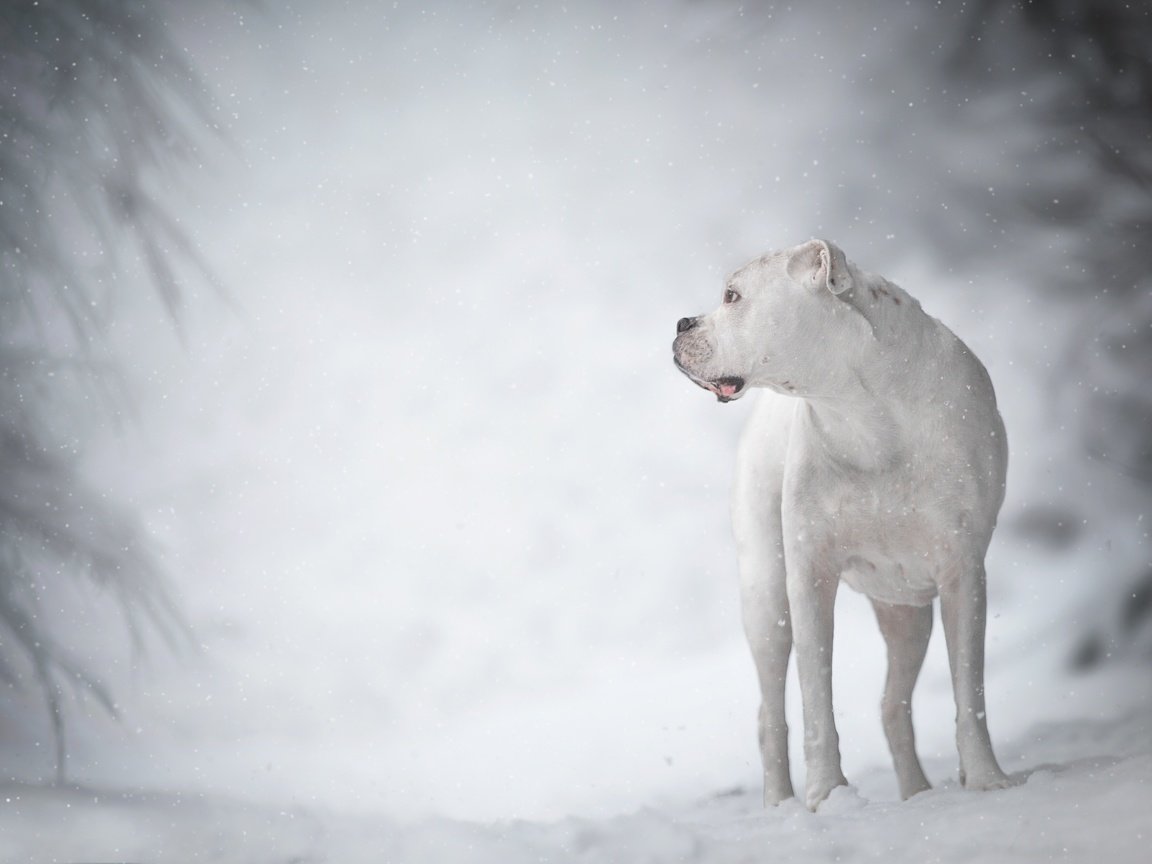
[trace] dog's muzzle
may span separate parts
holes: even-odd
[[[677,321],[677,336],[673,346],[673,358],[677,368],[699,386],[713,393],[720,402],[729,402],[739,397],[745,386],[745,380],[738,376],[726,376],[711,380],[702,378],[689,369],[687,363],[694,365],[703,365],[711,355],[712,351],[706,341],[696,338],[697,334],[685,336],[699,325],[700,317],[689,318],[685,317]]]

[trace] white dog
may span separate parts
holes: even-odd
[[[710,314],[678,321],[673,357],[680,371],[727,403],[754,387],[767,389],[754,408],[740,444],[733,507],[742,589],[743,620],[762,688],[759,728],[766,805],[792,796],[784,706],[785,678],[790,650],[795,645],[803,705],[807,805],[814,809],[844,779],[832,706],[833,604],[840,579],[870,598],[887,645],[888,669],[881,716],[904,799],[930,787],[915,752],[910,700],[931,633],[933,597],[939,597],[954,689],[961,782],[972,790],[1009,785],[993,754],[986,722],[983,680],[986,603],[984,559],[1004,493],[1007,451],[1004,431],[987,371],[964,343],[903,290],[881,277],[858,269],[830,242],[817,240],[749,262],[727,281],[721,306]]]

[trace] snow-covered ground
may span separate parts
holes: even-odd
[[[932,76],[936,13],[885,3],[744,12],[736,3],[456,5],[411,10],[367,4],[289,4],[271,11],[184,6],[178,32],[220,101],[239,155],[221,155],[181,200],[195,202],[182,219],[231,287],[239,313],[204,289],[190,297],[182,350],[155,302],[125,304],[112,339],[140,393],[139,422],[105,435],[86,457],[93,480],[146,515],[196,633],[201,650],[131,662],[114,644],[98,603],[75,614],[93,653],[123,663],[121,724],[73,703],[72,792],[9,785],[0,812],[0,860],[592,861],[897,860],[1146,860],[1152,808],[1152,675],[1131,661],[1078,677],[1068,671],[1074,636],[1115,611],[1095,603],[1148,561],[1147,521],[1131,491],[1085,458],[1070,429],[1081,381],[1052,387],[1053,350],[1084,310],[1016,285],[1038,266],[1064,267],[1065,240],[1042,231],[1002,238],[998,227],[957,220],[956,232],[986,238],[983,256],[946,268],[919,226],[940,217],[953,173],[997,187],[1031,147],[1026,106],[988,106],[984,125],[949,125],[949,95]],[[973,796],[956,789],[950,684],[938,632],[914,703],[920,749],[937,791],[899,805],[878,719],[884,650],[866,603],[845,589],[837,609],[836,699],[846,771],[860,792],[840,792],[815,816],[792,804],[765,814],[758,807],[754,677],[741,638],[726,501],[735,441],[748,404],[720,406],[674,372],[669,349],[676,319],[714,306],[725,272],[753,255],[815,235],[831,236],[861,265],[899,281],[973,346],[995,380],[1013,451],[1008,498],[990,559],[989,722],[1005,768],[1028,781],[1008,791]],[[31,782],[52,772],[36,723],[26,717],[9,763],[15,776]],[[1055,532],[1028,532],[1035,516],[1068,522]]]
[[[1152,715],[1145,704],[1142,711],[1108,722],[1055,723],[1037,727],[1037,735],[1001,749],[1010,765],[1026,759],[1029,767],[1013,773],[1022,785],[990,794],[965,792],[952,781],[903,803],[873,799],[855,788],[837,789],[815,815],[793,800],[765,812],[756,793],[736,786],[700,799],[595,820],[575,817],[549,821],[504,820],[485,824],[440,818],[401,823],[380,816],[355,816],[319,808],[261,806],[216,796],[154,792],[120,793],[79,788],[63,791],[24,786],[3,787],[4,803],[0,811],[0,857],[7,861],[120,860],[166,862],[442,862],[446,864],[534,864],[538,862],[710,862],[796,861],[813,862],[874,861],[903,862],[1146,862],[1152,837]],[[886,784],[872,771],[861,778],[861,787]],[[929,759],[928,774],[942,766]]]

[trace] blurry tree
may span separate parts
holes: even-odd
[[[83,481],[74,460],[94,410],[116,417],[130,407],[125,389],[103,349],[102,340],[120,288],[142,283],[133,273],[146,272],[177,327],[182,296],[176,273],[189,264],[209,275],[176,219],[155,194],[155,181],[196,158],[196,137],[213,128],[200,87],[165,25],[163,0],[6,0],[0,7],[0,676],[12,685],[30,682],[43,693],[55,746],[57,782],[66,777],[63,696],[68,689],[91,696],[115,715],[115,701],[100,671],[81,659],[45,613],[50,601],[83,579],[102,586],[116,601],[134,645],[141,646],[147,632],[160,633],[171,642],[186,635],[184,625],[138,521]]]
[[[1121,0],[982,0],[967,9],[948,71],[975,83],[976,101],[1026,92],[1040,122],[1040,144],[1009,197],[1023,206],[996,215],[1003,224],[1042,225],[1069,238],[1079,267],[1037,271],[1037,278],[1085,305],[1084,328],[1072,333],[1057,375],[1080,384],[1087,402],[1080,414],[1082,439],[1090,454],[1126,478],[1139,492],[1145,512],[1152,515],[1152,177],[1152,5]],[[1113,655],[1152,652],[1152,570],[1128,578],[1106,625],[1083,636],[1072,662],[1082,669]]]

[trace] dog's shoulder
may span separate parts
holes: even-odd
[[[914,396],[920,385],[934,393],[954,389],[978,401],[995,401],[990,379],[984,366],[968,346],[944,323],[924,310],[919,301],[899,285],[877,274],[856,270],[856,281],[850,301],[871,325],[877,348],[875,360],[887,367],[888,376],[900,391]]]

